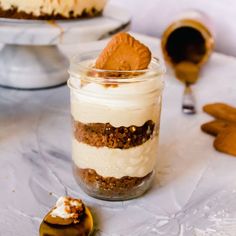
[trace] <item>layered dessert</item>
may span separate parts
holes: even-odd
[[[161,104],[161,96],[163,84],[161,79],[157,79],[154,60],[151,63],[151,54],[148,48],[126,33],[120,33],[112,38],[111,42],[108,45],[98,57],[95,62],[89,60],[82,63],[82,68],[90,68],[89,73],[81,74],[77,79],[71,74],[70,84],[71,90],[71,105],[73,124],[72,156],[74,164],[74,173],[77,181],[84,191],[95,197],[110,200],[117,200],[133,198],[142,194],[150,187],[154,174],[154,170],[157,154]],[[77,85],[77,90],[71,87]],[[121,69],[127,69],[122,72]],[[82,81],[84,77],[86,81]]]
[[[89,210],[80,199],[74,199],[70,197],[60,197],[56,204],[44,218],[42,223],[41,223],[39,231],[41,236],[88,236],[92,234],[93,228],[93,219],[91,214]]]
[[[93,17],[101,14],[103,10],[107,0],[65,0],[61,1],[57,0],[0,0],[0,17],[8,18],[23,19],[44,19],[48,20],[53,19],[69,19],[87,17]]]

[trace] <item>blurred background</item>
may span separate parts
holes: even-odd
[[[109,0],[114,4],[119,5],[123,7],[128,9],[132,15],[132,25],[131,27],[132,31],[138,32],[146,34],[153,36],[161,37],[162,32],[163,32],[173,19],[175,17],[182,12],[191,9],[195,9],[200,10],[204,12],[210,17],[212,22],[214,26],[215,37],[216,43],[216,50],[225,54],[236,56],[236,45],[235,41],[236,37],[236,16],[235,12],[236,8],[236,0],[207,0],[180,0],[176,1],[170,0],[146,0],[148,1],[140,0]]]

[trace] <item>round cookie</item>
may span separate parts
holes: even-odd
[[[216,138],[214,142],[214,146],[217,151],[223,152],[231,155],[236,156],[236,128],[234,127],[230,127],[228,128],[227,128],[221,132],[219,134]]]
[[[115,35],[101,53],[97,59],[95,66],[96,69],[110,70],[123,71],[142,70],[147,69],[150,63],[151,59],[151,53],[149,49],[144,45],[127,33],[122,32]]]

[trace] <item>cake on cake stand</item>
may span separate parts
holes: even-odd
[[[104,10],[103,16],[89,19],[51,21],[33,20],[28,20],[0,19],[0,43],[5,44],[0,52],[0,87],[23,89],[34,89],[49,88],[61,85],[65,83],[68,77],[68,60],[60,51],[57,45],[62,44],[75,44],[93,41],[100,40],[122,30],[127,30],[131,19],[130,14],[123,9],[109,4]]]

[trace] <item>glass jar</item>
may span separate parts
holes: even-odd
[[[188,61],[197,65],[200,67],[206,63],[213,50],[214,46],[214,34],[213,25],[210,18],[203,12],[196,10],[187,10],[178,15],[174,18],[172,22],[165,30],[162,36],[161,43],[163,54],[165,59],[171,66],[175,67],[179,63],[183,61]]]
[[[133,71],[112,71],[100,70],[92,67],[99,52],[91,52],[72,59],[69,73],[71,78],[67,81],[71,92],[71,108],[73,128],[72,149],[72,154],[74,175],[76,180],[80,186],[87,194],[96,198],[107,200],[125,200],[137,197],[141,195],[149,189],[155,174],[155,166],[157,155],[163,82],[162,77],[164,73],[164,68],[158,60],[153,58],[149,68],[145,70]]]

